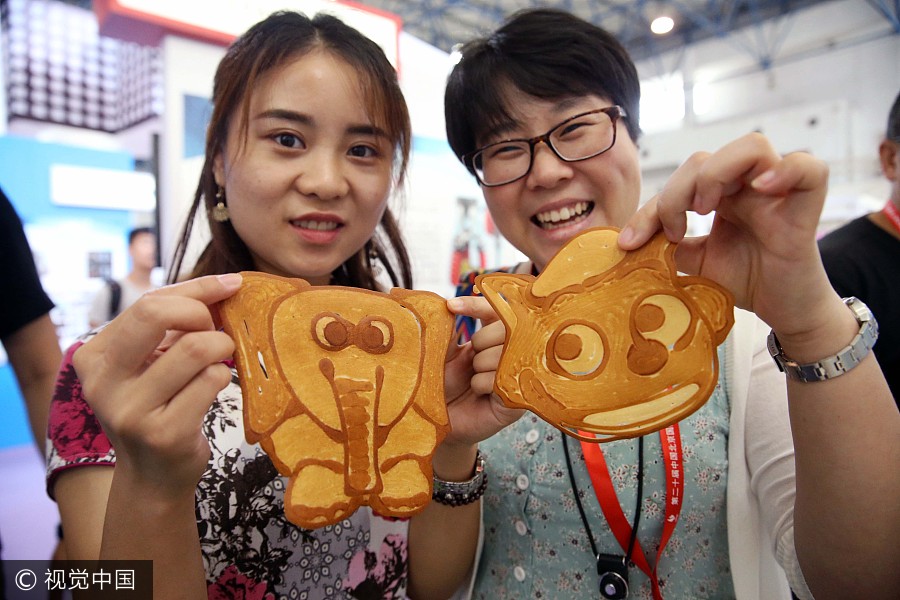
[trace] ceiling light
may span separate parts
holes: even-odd
[[[663,35],[671,32],[674,27],[674,20],[668,16],[660,16],[653,19],[650,26],[652,33],[659,35]]]

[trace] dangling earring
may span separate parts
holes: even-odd
[[[229,221],[230,217],[227,205],[225,203],[225,196],[224,189],[219,185],[215,197],[217,201],[216,205],[212,208],[212,217],[214,221],[221,223]]]
[[[381,264],[377,264],[380,258],[379,253],[374,243],[370,240],[367,244],[367,257],[369,266],[374,276],[379,276],[382,270]]]

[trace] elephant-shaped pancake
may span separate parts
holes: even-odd
[[[235,360],[242,392],[245,437],[249,443],[260,443],[282,475],[290,478],[285,494],[285,514],[289,521],[306,528],[315,528],[340,521],[364,504],[383,516],[406,517],[422,510],[432,498],[432,454],[449,429],[444,393],[444,363],[454,323],[442,297],[432,293],[395,288],[389,294],[339,286],[312,286],[305,281],[246,271],[239,292],[219,305],[223,328],[236,341]]]
[[[608,441],[639,436],[663,428],[688,416],[702,406],[713,392],[718,378],[717,346],[724,341],[733,324],[733,298],[729,291],[703,277],[678,275],[674,265],[674,247],[659,233],[639,249],[625,253],[617,245],[618,229],[597,227],[583,232],[562,247],[539,276],[493,273],[480,276],[475,283],[497,312],[506,327],[506,338],[493,388],[507,406],[528,409],[571,436],[588,441]]]

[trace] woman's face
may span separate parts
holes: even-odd
[[[532,169],[526,176],[516,181],[496,187],[481,187],[495,224],[506,239],[531,259],[538,269],[543,270],[550,259],[569,239],[587,228],[602,226],[623,227],[638,207],[641,181],[637,149],[621,119],[617,123],[616,141],[612,148],[598,156],[578,162],[563,162],[543,142],[535,145]],[[609,100],[591,95],[550,101],[539,99],[513,88],[507,95],[507,106],[512,107],[515,121],[510,127],[478,141],[479,146],[511,138],[530,138],[543,134],[567,118],[588,111],[613,105]]]
[[[354,69],[339,58],[319,49],[268,72],[252,90],[246,141],[243,136],[239,113],[231,116],[225,151],[215,158],[214,171],[216,182],[224,188],[231,222],[253,257],[256,270],[283,276],[301,277],[316,285],[328,284],[331,272],[360,249],[372,235],[385,210],[392,182],[393,147],[385,131],[367,117],[365,98]]]

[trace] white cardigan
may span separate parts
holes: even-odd
[[[796,595],[803,600],[812,598],[799,567],[794,546],[793,510],[796,487],[793,443],[789,419],[785,377],[776,367],[766,348],[766,339],[769,329],[754,313],[736,309],[734,328],[727,342],[725,373],[731,409],[728,455],[727,504],[727,524],[730,561],[736,598],[740,600],[790,600],[789,580]]]

